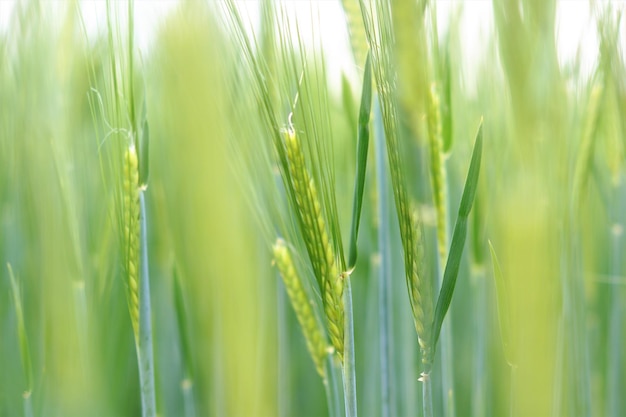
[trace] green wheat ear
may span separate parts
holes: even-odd
[[[413,208],[411,214],[411,227],[410,250],[415,255],[411,257],[411,267],[407,274],[407,278],[409,289],[409,295],[414,318],[414,322],[422,355],[422,362],[427,365],[432,364],[432,351],[431,346],[432,332],[431,325],[433,318],[433,311],[432,290],[425,266],[425,254],[423,240],[423,231],[421,222],[419,220],[417,208]]]
[[[365,28],[363,23],[359,4],[359,0],[341,0],[346,18],[348,28],[351,47],[354,56],[355,62],[360,64],[365,61],[368,49]]]
[[[447,202],[448,198],[447,191],[447,178],[443,145],[440,100],[437,85],[433,83],[430,90],[430,95],[428,115],[428,130],[430,153],[431,181],[435,206],[437,215],[437,234],[440,265],[445,265],[447,255],[448,239]]]
[[[289,250],[284,240],[278,239],[273,247],[273,251],[274,259],[284,283],[289,298],[305,338],[307,347],[315,365],[318,374],[324,379],[326,378],[325,366],[325,362],[328,351],[328,347],[323,330],[315,315],[310,301],[307,296],[300,277],[298,274]]]
[[[139,219],[140,213],[139,190],[139,169],[137,153],[133,144],[125,151],[123,165],[123,216],[125,261],[127,278],[128,300],[129,309],[135,338],[138,341],[139,321],[139,291],[140,227]]]
[[[329,335],[334,348],[341,361],[343,361],[344,341],[344,313],[343,290],[343,277],[339,274],[333,249],[322,213],[320,201],[314,181],[306,167],[303,153],[298,139],[294,130],[290,128],[285,134],[285,140],[290,178],[292,183],[296,205],[301,224],[301,229],[307,250],[322,296]]]

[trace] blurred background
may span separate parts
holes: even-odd
[[[113,84],[113,71],[135,81],[136,107],[148,124],[150,173],[146,197],[157,408],[159,416],[328,416],[325,394],[271,256],[271,246],[290,218],[277,175],[268,130],[258,109],[260,90],[252,74],[255,64],[271,75],[278,128],[288,126],[289,107],[303,75],[312,73],[308,101],[326,117],[334,193],[337,197],[337,221],[347,248],[356,153],[356,129],[365,54],[357,45],[365,44],[358,0],[290,1],[214,1],[134,1],[134,19],[129,19],[127,2],[2,0],[0,12],[0,416],[121,416],[141,414],[138,368],[126,295],[115,198],[121,160],[115,162],[130,122],[115,100],[123,88]],[[440,376],[433,375],[435,415],[452,412],[458,416],[619,416],[626,415],[624,346],[626,325],[623,228],[626,217],[625,151],[626,139],[626,28],[623,1],[534,1],[530,0],[456,1],[379,0],[392,10],[395,41],[387,45],[396,60],[401,139],[406,147],[412,192],[424,221],[428,259],[436,256],[434,209],[430,182],[425,105],[432,82],[440,87],[445,130],[450,222],[455,220],[479,119],[484,117],[484,145],[482,169],[466,247],[448,320],[452,339],[452,393],[442,393]],[[390,187],[380,196],[372,139],[365,189],[358,262],[353,277],[357,394],[360,415],[381,416],[379,289],[381,253],[377,238],[382,228],[390,233],[391,400],[395,416],[421,415],[420,358],[404,276],[400,238]],[[492,244],[508,287],[508,302],[499,305],[488,241]],[[511,316],[509,332],[516,351],[515,367],[508,364],[501,338],[503,313]],[[391,207],[389,217],[380,217],[380,200]],[[242,34],[252,41],[251,56],[242,45]],[[233,10],[241,14],[242,26],[235,25]],[[372,133],[380,132],[374,111]],[[128,44],[129,24],[136,41]]]

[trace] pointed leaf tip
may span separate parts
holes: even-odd
[[[433,323],[433,339],[432,352],[434,354],[440,333],[442,324],[451,302],[459,270],[467,233],[468,214],[471,210],[475,195],[479,177],[482,153],[482,142],[483,138],[482,129],[482,119],[477,133],[471,160],[455,225],[448,258],[445,269],[442,286],[438,298]]]

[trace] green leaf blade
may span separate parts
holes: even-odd
[[[364,189],[370,135],[369,126],[371,112],[372,98],[372,88],[370,54],[368,53],[366,61],[358,124],[357,161],[357,171],[355,179],[351,228],[350,239],[350,245],[348,263],[348,271],[352,271],[356,265],[357,257],[357,244],[358,234]]]
[[[432,350],[434,354],[444,318],[449,308],[453,294],[459,270],[467,233],[468,214],[471,210],[477,188],[482,156],[482,143],[483,139],[482,130],[482,119],[481,121],[475,142],[471,160],[455,225],[447,263],[445,268],[442,286],[438,298],[433,323],[433,342]]]

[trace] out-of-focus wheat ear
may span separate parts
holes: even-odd
[[[123,209],[124,257],[125,271],[127,278],[127,287],[128,303],[132,325],[136,342],[138,342],[139,336],[139,301],[140,245],[140,227],[139,176],[137,152],[134,145],[130,145],[125,151],[123,165]]]
[[[419,218],[417,209],[413,208],[411,212],[411,249],[414,254],[409,276],[407,277],[409,281],[409,293],[416,331],[418,336],[418,340],[422,354],[422,361],[428,370],[432,363],[431,346],[432,331],[431,326],[433,315],[432,290],[430,281],[427,274],[425,260],[425,251],[423,235],[423,228]]]
[[[10,263],[7,263],[7,267],[11,286],[12,294],[17,322],[17,329],[19,345],[23,371],[26,384],[26,389],[23,394],[25,416],[29,417],[32,416],[32,408],[31,395],[33,387],[33,375],[31,358],[27,332],[26,332],[24,316],[22,304],[20,288],[15,277]]]
[[[324,379],[326,378],[325,369],[325,361],[329,351],[323,329],[317,319],[300,277],[298,274],[288,247],[282,239],[278,239],[273,247],[273,252],[274,260],[282,278],[291,303],[305,338],[307,347],[315,365],[318,374]]]
[[[446,153],[450,152],[452,148],[454,139],[453,134],[453,113],[452,108],[453,104],[452,95],[452,79],[450,59],[449,40],[449,34],[446,38],[446,44],[441,59],[439,76],[442,85],[441,90],[442,95],[441,110],[441,119],[443,143],[443,152]]]
[[[321,205],[314,181],[306,167],[303,153],[298,139],[294,130],[290,128],[286,133],[285,138],[290,176],[292,183],[301,230],[313,269],[321,292],[329,335],[333,346],[339,358],[343,361],[344,338],[344,320],[343,279],[339,274],[333,248],[322,212]]]
[[[364,24],[362,20],[360,7],[358,0],[342,0],[341,2],[345,13],[348,29],[351,47],[356,64],[364,63],[368,48]]]
[[[446,261],[448,244],[448,211],[447,174],[445,166],[445,158],[443,150],[442,125],[441,118],[441,105],[437,85],[433,83],[430,90],[430,95],[428,115],[428,130],[430,154],[431,182],[434,202],[437,215],[437,234],[440,265],[445,265]]]
[[[394,39],[394,44],[390,45],[394,50],[394,60],[397,67],[399,88],[399,99],[404,110],[411,118],[410,125],[416,137],[422,117],[426,110],[426,100],[428,96],[428,82],[430,75],[425,19],[426,0],[396,0],[391,3],[392,28]]]

